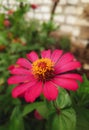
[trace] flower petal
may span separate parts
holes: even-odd
[[[70,79],[79,80],[81,82],[83,82],[82,76],[78,74],[70,73],[72,74],[63,74],[56,77],[61,78],[66,78]]]
[[[58,67],[62,66],[74,60],[74,56],[70,53],[69,52],[65,54],[59,59],[59,60],[56,65]]]
[[[27,82],[33,79],[34,79],[32,75],[30,76],[11,76],[8,80],[8,84],[15,84]]]
[[[39,97],[42,91],[42,82],[39,82],[37,83],[28,90],[25,95],[25,98],[27,102],[34,102],[37,97]]]
[[[45,50],[41,52],[41,57],[44,58],[50,58],[51,54],[51,50]]]
[[[43,91],[44,96],[50,101],[51,100],[56,100],[56,99],[58,95],[58,90],[56,86],[52,83],[50,81],[48,82],[47,82],[44,84]]]
[[[31,69],[32,65],[31,67],[31,63],[26,59],[24,58],[19,58],[17,62],[16,63],[22,67],[24,67],[28,69]]]
[[[28,59],[32,62],[36,61],[38,58],[38,56],[36,52],[33,51],[31,52],[30,53],[26,55]]]
[[[69,90],[73,90],[74,91],[78,89],[78,83],[73,79],[68,79],[60,78],[56,76],[52,81],[54,83],[59,86]]]
[[[12,90],[12,97],[14,98],[16,98],[22,95],[21,94],[23,95],[23,93],[25,93],[29,88],[37,83],[37,81],[35,80],[33,81],[32,81],[28,83],[22,84],[16,87]]]
[[[9,72],[10,71],[16,67],[15,65],[10,65],[8,68]]]
[[[74,70],[81,67],[81,66],[80,62],[76,61],[72,62],[70,62],[62,66],[57,67],[59,66],[55,66],[55,72],[56,74],[61,73],[68,71]]]
[[[10,71],[11,74],[22,75],[29,75],[31,73],[30,70],[25,69],[20,67],[16,68],[15,68]]]
[[[57,62],[61,56],[63,52],[64,51],[60,50],[56,49],[57,50],[54,50],[51,56],[51,58],[53,62]]]

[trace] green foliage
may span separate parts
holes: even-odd
[[[0,14],[0,29],[3,29],[3,23],[5,16],[5,14]]]
[[[77,93],[71,93],[73,101],[73,103],[80,107],[86,107],[86,109],[89,105],[89,81],[85,75],[83,77],[83,83],[81,84],[79,84],[79,89],[75,92]]]
[[[60,92],[58,97],[56,101],[52,102],[49,102],[45,101],[43,105],[38,107],[36,110],[40,113],[40,116],[41,114],[43,118],[47,119],[47,122],[45,130],[51,130],[49,129],[53,130],[55,129],[56,130],[66,130],[64,129],[71,130],[71,129],[75,130],[76,122],[76,116],[75,112],[72,107],[71,100],[68,94],[64,89],[60,89]]]
[[[47,126],[47,130],[51,130],[49,129],[54,130],[66,130],[64,129],[68,130],[72,130],[70,129],[75,130],[75,127],[76,119],[74,110],[71,108],[67,108],[69,109],[65,109],[61,111],[59,115],[55,114],[55,113],[51,116],[50,117],[50,118],[47,123],[48,123]]]
[[[24,122],[21,111],[19,106],[17,106],[17,108],[16,106],[12,112],[9,124],[9,130],[13,130],[11,129],[16,130],[21,130],[19,129],[24,130],[25,130],[24,127]]]
[[[68,51],[70,50],[70,39],[67,37],[65,36],[61,38],[60,41],[60,46],[63,50]]]
[[[78,107],[76,108],[77,122],[77,126],[76,130],[89,130],[89,109],[87,109],[83,107]]]
[[[34,110],[44,105],[44,102],[34,102],[36,103],[26,105],[23,107],[22,116],[25,116]]]
[[[53,21],[48,21],[48,23],[43,23],[42,28],[43,33],[44,31],[47,32],[48,35],[51,31],[54,31],[58,29],[59,27],[60,26],[56,26]]]
[[[79,88],[76,93],[71,93],[72,101],[73,101],[73,105],[75,109],[77,117],[77,130],[88,130],[89,128],[89,81],[86,77],[84,74],[83,79],[84,80],[82,84],[79,84],[80,87]]]
[[[50,130],[66,130],[64,129],[69,130],[75,130],[76,124],[76,115],[74,109],[72,107],[71,100],[68,94],[64,89],[60,89],[60,92],[58,97],[56,101],[55,100],[53,104],[56,109],[54,109],[56,110],[52,112],[48,119],[46,129],[48,130],[52,129]]]

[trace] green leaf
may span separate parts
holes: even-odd
[[[71,100],[68,93],[66,92],[67,91],[61,88],[59,88],[60,90],[59,89],[60,92],[57,99],[54,101],[49,101],[51,102],[45,101],[43,105],[39,106],[36,110],[45,118],[47,118],[52,114],[58,110],[56,109],[61,109],[59,110],[65,109],[71,107],[71,103],[72,105]]]
[[[9,125],[9,130],[21,130],[19,129],[24,130],[24,123],[22,115],[21,116],[21,111],[19,106],[15,107],[12,113]]]
[[[41,114],[43,118],[48,118],[54,111],[55,113],[55,108],[51,106],[50,108],[46,102],[43,102],[45,103],[41,106],[40,106],[36,109],[40,114],[40,116]]]
[[[4,32],[1,33],[0,31],[0,45],[6,45],[7,41],[6,37],[6,33]]]
[[[46,126],[47,128],[47,130],[75,130],[76,122],[76,118],[75,111],[71,108],[67,109],[65,109],[61,111],[60,112],[59,114],[55,113],[50,117],[47,123],[48,126]]]
[[[89,94],[89,81],[85,75],[83,75],[83,83],[78,85],[80,85],[80,86],[78,90],[79,94],[80,93],[83,92],[81,93],[88,92]]]
[[[77,107],[76,111],[77,113],[77,129],[75,130],[89,130],[89,110],[85,108],[80,107],[82,108],[78,107]]]
[[[5,18],[5,14],[3,13],[4,14],[0,14],[0,29],[3,29],[4,28],[4,24],[3,23]]]
[[[0,78],[0,88],[1,86],[4,82],[4,78]]]
[[[34,102],[36,103],[29,104],[24,106],[23,108],[22,115],[24,116],[28,114],[34,110],[41,106],[43,106],[44,102]]]
[[[74,105],[85,107],[87,107],[89,104],[89,81],[84,74],[83,79],[84,82],[81,84],[79,84],[79,89],[75,92],[77,93],[71,92],[71,95]]]
[[[76,114],[73,108],[71,107],[72,103],[69,95],[67,91],[59,87],[59,94],[57,99],[55,100],[57,101],[53,101],[53,104],[55,108],[55,112],[52,113],[50,117],[49,115],[48,121],[46,126],[46,130],[51,130],[49,129],[54,130],[54,129],[57,130],[75,130],[76,122]],[[50,105],[51,107],[53,106],[51,105]]]
[[[67,91],[61,88],[59,88],[59,94],[57,100],[55,101],[58,108],[64,109],[65,108],[70,107],[72,103],[69,95]]]

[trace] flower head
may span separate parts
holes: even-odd
[[[33,61],[32,68],[32,72],[33,74],[38,80],[43,82],[48,81],[53,77],[54,73],[54,64],[53,66],[54,63],[48,58],[43,58],[39,59],[34,62]]]
[[[34,4],[32,4],[30,5],[33,10],[34,8],[34,10],[38,8],[38,5]]]
[[[10,27],[11,24],[9,20],[7,19],[5,19],[3,23],[5,27]]]
[[[14,12],[14,10],[8,10],[7,14],[8,12],[8,15],[12,15]]]
[[[78,79],[81,83],[82,81],[82,77],[78,74],[71,72],[71,71],[81,67],[81,66],[80,62],[76,61],[73,55],[70,53],[63,54],[63,51],[61,50],[54,50],[52,53],[51,50],[45,50],[41,52],[41,57],[39,58],[36,52],[33,51],[28,54],[27,55],[27,59],[23,58],[19,58],[16,63],[17,65],[14,66],[13,69],[10,69],[10,73],[14,75],[8,79],[8,84],[19,84],[13,89],[12,94],[12,96],[15,98],[20,97],[22,94],[23,96],[27,102],[31,102],[35,101],[36,98],[40,96],[40,94],[42,94],[49,100],[54,100],[57,98],[58,94],[58,86],[59,86],[68,90],[72,90],[74,91],[78,89],[78,85],[77,81]]]

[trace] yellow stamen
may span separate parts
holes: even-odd
[[[54,63],[50,60],[52,59],[45,58],[41,58],[43,59],[39,59],[34,62],[33,61],[32,68],[32,72],[36,78],[37,78],[44,81],[45,80],[47,80],[52,77],[54,69]]]

